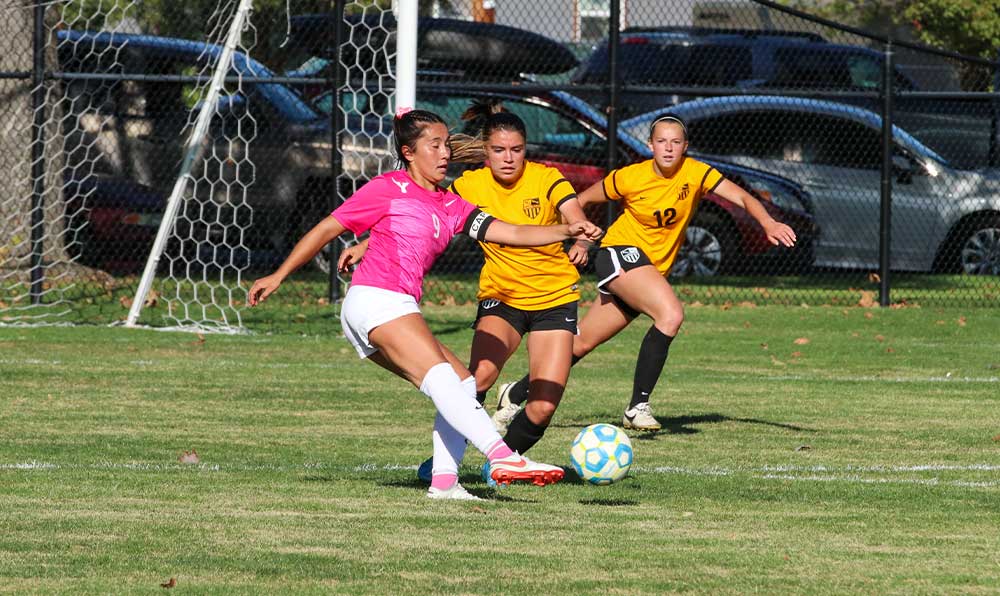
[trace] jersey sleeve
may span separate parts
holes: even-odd
[[[545,196],[558,212],[560,206],[567,201],[576,198],[576,193],[569,181],[565,179],[560,171],[554,168],[549,168],[546,174],[543,184],[547,190]]]
[[[359,189],[331,214],[346,228],[356,235],[368,230],[387,213],[389,202],[389,189],[384,179],[378,178],[368,182]]]
[[[724,180],[724,176],[717,170],[713,167],[708,166],[706,171],[702,177],[700,187],[704,193],[708,193],[714,191],[717,186]]]
[[[621,187],[624,177],[620,169],[615,169],[608,173],[603,180],[603,188],[605,196],[608,200],[621,200],[624,196],[625,189]]]
[[[476,240],[485,242],[486,231],[495,218],[487,213],[472,205],[472,209],[464,221],[461,232]]]

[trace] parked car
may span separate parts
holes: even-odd
[[[316,111],[294,90],[279,83],[247,83],[221,94],[209,136],[215,147],[207,149],[203,168],[216,168],[225,182],[208,189],[198,188],[198,204],[189,206],[198,213],[183,221],[206,222],[193,238],[210,238],[227,232],[213,221],[236,223],[242,229],[229,232],[233,246],[287,252],[300,235],[327,212],[335,189],[331,176],[332,147],[329,117]],[[189,98],[193,85],[143,79],[123,81],[78,79],[67,82],[68,116],[64,121],[67,151],[68,188],[90,187],[96,200],[118,205],[125,197],[110,189],[121,188],[142,189],[131,195],[144,212],[157,202],[161,212],[177,177],[184,150],[183,132],[193,106]],[[121,33],[62,30],[58,32],[58,55],[63,71],[90,74],[184,75],[204,71],[222,52],[221,46],[190,40]],[[387,145],[392,123],[372,114],[351,114],[341,138],[345,184],[351,179],[367,179],[394,165],[394,155]],[[119,252],[99,253],[109,245],[85,246],[86,242],[97,241],[99,228],[109,222],[93,223],[93,230],[69,241],[94,264],[123,261]],[[234,53],[232,70],[240,75],[266,78],[274,76],[269,69],[241,52]],[[139,253],[149,250],[150,241],[132,248]],[[134,230],[127,226],[120,230],[123,238],[130,237]],[[344,187],[339,192],[349,194],[354,187]],[[245,204],[241,187],[247,187]],[[100,213],[84,208],[81,213]]]
[[[447,18],[419,17],[417,27],[417,60],[418,76],[421,81],[466,82],[514,81],[530,76],[563,73],[571,70],[579,64],[578,59],[564,44],[534,32],[504,25]],[[387,62],[389,53],[370,52],[371,46],[395,48],[395,19],[391,14],[369,15],[346,15],[347,41],[341,44],[340,62],[347,65],[344,75],[351,81],[374,80],[390,75],[392,70]],[[337,54],[332,33],[336,23],[333,13],[315,13],[292,16],[289,23],[289,49],[286,53],[284,69],[288,76],[331,77],[335,75],[332,66]],[[306,85],[302,90],[305,97],[309,98],[323,93],[327,89]]]
[[[881,116],[865,109],[834,102],[778,96],[730,96],[691,101],[622,122],[622,128],[634,134],[647,130],[650,122],[667,110],[685,120],[690,130],[690,150],[705,157],[724,159],[779,175],[800,183],[813,199],[813,213],[822,232],[816,242],[816,263],[821,266],[873,269],[878,267],[880,206]],[[900,127],[892,127],[894,185],[892,194],[891,267],[898,270],[1000,274],[1000,173],[996,169],[964,170],[957,168]]]
[[[828,42],[817,34],[803,32],[679,27],[633,28],[621,31],[619,45],[619,70],[622,83],[627,86],[690,88],[724,88],[730,93],[735,89],[770,88],[852,91],[877,91],[881,84],[883,55],[869,48]],[[604,42],[596,46],[574,74],[572,81],[583,84],[602,84],[608,81],[608,44]],[[633,116],[663,107],[665,94],[625,90],[621,103],[621,117]],[[894,75],[896,89],[904,91],[922,88],[915,79],[897,64]],[[938,82],[934,90],[957,90],[957,75],[952,72],[950,77]],[[581,95],[596,105],[606,104],[607,94],[602,92],[588,92]],[[693,97],[691,91],[681,91],[667,102],[674,103]]]
[[[749,271],[796,271],[812,263],[812,239],[816,233],[814,222],[808,212],[810,201],[797,185],[773,175],[717,160],[710,162],[725,175],[761,199],[766,209],[776,218],[787,223],[795,229],[800,241],[796,248],[773,247],[766,239],[762,229],[745,211],[716,195],[710,194],[703,198],[698,211],[688,228],[686,245],[673,270],[674,275],[711,275]],[[513,89],[503,93],[437,91],[418,87],[417,106],[437,112],[450,123],[459,123],[461,113],[468,107],[470,100],[489,96],[502,99],[506,108],[524,119],[528,132],[528,159],[558,168],[578,192],[583,190],[606,175],[607,125],[605,117],[581,99],[564,92],[539,93],[523,92]],[[622,164],[650,158],[652,154],[646,143],[620,131],[617,139],[618,155]],[[600,226],[608,225],[607,204],[590,210],[589,216]],[[451,175],[459,175],[461,167],[455,163]]]

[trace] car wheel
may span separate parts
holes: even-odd
[[[944,272],[972,275],[1000,275],[1000,214],[971,219],[961,223],[940,256],[938,269]]]
[[[674,277],[699,276],[713,276],[734,271],[737,252],[737,246],[734,228],[722,217],[714,213],[706,212],[698,212],[688,227],[686,233],[686,239],[679,252],[671,273]]]

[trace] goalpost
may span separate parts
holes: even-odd
[[[205,47],[201,70],[184,76],[197,79],[184,88],[188,103],[192,105],[183,133],[184,157],[176,163],[157,163],[165,157],[139,147],[150,132],[108,108],[117,96],[127,96],[146,74],[125,67],[129,57],[128,35],[143,32],[143,0],[69,0],[34,2],[46,8],[47,71],[57,73],[36,87],[44,98],[44,135],[39,135],[46,174],[45,218],[41,243],[26,242],[39,227],[30,221],[31,159],[26,151],[17,169],[25,189],[13,198],[0,197],[0,325],[59,324],[65,322],[101,322],[131,326],[144,325],[202,331],[241,332],[249,278],[267,273],[265,265],[249,270],[254,257],[248,238],[258,223],[253,204],[259,183],[254,173],[269,156],[257,156],[257,122],[252,106],[241,112],[233,108],[252,85],[260,83],[253,56],[257,42],[252,0],[218,0],[204,38],[192,41]],[[323,188],[327,194],[356,186],[392,165],[386,158],[388,131],[351,130],[351,122],[362,110],[384,110],[362,114],[365,118],[392,116],[388,106],[414,105],[415,95],[417,0],[395,1],[396,47],[359,45],[393,39],[377,2],[345,2],[347,13],[367,17],[351,21],[346,43],[355,45],[342,67],[369,81],[379,67],[362,61],[380,59],[394,66],[395,86],[380,79],[376,89],[351,89],[351,76],[341,91],[349,99],[330,108],[341,111],[346,128],[328,133],[343,161],[351,163],[350,184],[341,185],[330,179]],[[176,167],[173,183],[154,210],[127,216],[158,227],[140,279],[104,269],[86,253],[95,232],[97,199],[110,183],[101,160],[119,163],[129,159],[140,174],[157,168]],[[100,66],[84,72],[67,72],[64,55]],[[112,311],[98,319],[80,319],[76,313],[93,311],[99,302]],[[29,284],[26,263],[41,263],[41,282]],[[362,95],[382,94],[387,101],[360,101]],[[125,179],[143,189],[148,181]],[[28,287],[46,289],[39,298]],[[33,10],[23,5],[3,12]],[[294,81],[283,87],[297,94]],[[382,28],[374,34],[365,28]]]

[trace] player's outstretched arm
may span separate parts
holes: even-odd
[[[770,243],[774,245],[781,244],[790,248],[795,244],[796,236],[791,227],[775,220],[770,216],[758,200],[748,193],[742,188],[729,180],[723,179],[714,191],[718,195],[744,208],[763,228]]]
[[[603,230],[586,220],[569,224],[561,224],[548,226],[530,225],[517,225],[494,219],[485,232],[484,241],[515,246],[541,246],[558,242],[568,239],[575,239],[598,240],[603,234]]]
[[[285,278],[304,264],[308,262],[325,246],[345,231],[344,226],[332,216],[328,216],[315,226],[299,240],[289,255],[278,269],[270,275],[256,280],[248,293],[248,303],[252,306],[259,304],[276,291]]]
[[[578,266],[583,266],[587,264],[589,256],[589,250],[593,243],[593,241],[585,239],[580,239],[570,246],[567,252],[567,256],[572,264]],[[578,198],[574,198],[563,202],[559,207],[559,210],[563,220],[572,223],[576,222],[587,221],[587,219],[580,202]]]

